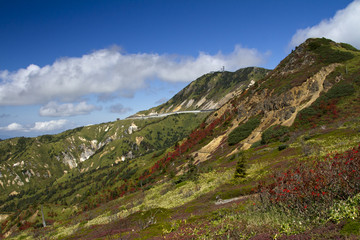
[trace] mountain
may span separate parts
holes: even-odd
[[[197,116],[190,115],[174,116],[165,119],[131,120],[133,117],[144,116],[140,113],[125,120],[78,128],[56,135],[46,135],[35,138],[13,138],[0,143],[0,180],[0,184],[4,191],[3,198],[7,194],[17,194],[29,187],[35,187],[42,183],[52,182],[75,169],[81,172],[118,163],[123,159],[136,158],[157,151],[162,151],[187,135],[208,113],[204,113]],[[269,71],[261,68],[250,67],[233,72],[219,72],[206,74],[190,84],[166,103],[147,111],[152,112],[166,113],[181,110],[206,110],[219,107],[238,92],[252,85]]]
[[[36,138],[18,138],[1,141],[0,181],[4,192],[0,199],[2,235],[8,238],[93,239],[280,239],[357,239],[360,231],[359,193],[360,155],[360,51],[348,44],[335,42],[323,38],[307,40],[295,49],[272,71],[258,68],[240,69],[234,73],[220,72],[206,74],[190,84],[165,104],[140,113],[136,116],[165,113],[182,110],[212,109],[212,112],[175,114],[164,117],[129,119],[75,129],[56,135],[49,135]],[[47,227],[42,224],[42,210]]]
[[[197,110],[207,110],[216,109],[220,107],[233,97],[239,92],[253,85],[257,81],[265,76],[270,70],[256,67],[250,67],[246,68],[240,69],[235,72],[230,72],[226,71],[220,72],[212,72],[204,75],[192,82],[167,102],[151,109],[137,113],[135,116],[142,116],[155,113],[158,114],[180,111]]]

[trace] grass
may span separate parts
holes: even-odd
[[[270,237],[291,236],[295,234],[309,234],[314,227],[321,228],[324,223],[319,223],[315,225],[304,218],[295,214],[290,214],[281,208],[276,207],[265,210],[259,207],[259,202],[257,198],[248,198],[226,206],[221,206],[216,210],[206,211],[209,207],[209,202],[200,199],[214,199],[218,194],[223,200],[249,194],[259,180],[266,179],[277,164],[286,169],[285,162],[295,157],[299,157],[303,154],[294,150],[301,148],[302,137],[299,137],[283,151],[278,151],[279,142],[274,142],[264,147],[252,148],[244,152],[248,159],[247,178],[237,182],[232,180],[235,166],[221,173],[213,171],[206,173],[201,173],[198,182],[190,181],[185,181],[175,186],[171,181],[160,182],[148,190],[131,194],[125,197],[110,202],[94,211],[95,216],[87,220],[83,219],[78,216],[67,226],[63,223],[52,227],[52,237],[57,238],[71,238],[71,236],[88,236],[101,233],[100,226],[110,226],[122,219],[131,225],[132,220],[137,233],[130,232],[116,233],[113,237],[137,236],[138,239],[146,239],[146,235],[155,237],[163,234],[165,239],[183,239],[187,236],[196,236],[197,238],[212,239],[222,236],[236,237],[238,239],[256,236],[266,236]],[[357,121],[353,120],[338,129],[329,129],[325,131],[321,129],[304,132],[302,136],[309,136],[305,142],[309,144],[319,144],[324,152],[333,149],[339,149],[340,143],[346,148],[352,146],[360,140],[357,133],[358,127]],[[345,236],[352,236],[357,234],[357,220],[346,220],[350,215],[343,214],[342,220],[348,221],[342,229],[341,233]],[[145,227],[145,223],[155,209],[167,209],[162,216],[158,216],[156,222]],[[235,155],[221,161],[237,162],[237,156]],[[111,212],[100,209],[109,209],[109,205],[118,206]],[[179,212],[175,213],[174,209],[184,209]],[[196,212],[196,218],[190,216]],[[106,237],[111,240],[111,235]]]
[[[275,127],[270,130],[266,141],[261,142],[244,152],[246,159],[246,178],[234,179],[234,172],[240,156],[233,153],[237,146],[224,143],[205,161],[190,168],[191,154],[209,142],[215,137],[225,133],[234,118],[229,112],[229,125],[221,123],[208,133],[202,141],[185,153],[184,152],[154,173],[155,178],[140,187],[136,185],[140,176],[167,154],[175,151],[174,144],[199,123],[203,120],[205,116],[184,116],[142,121],[134,121],[139,130],[123,139],[118,134],[125,131],[133,120],[127,120],[86,127],[51,137],[47,135],[36,140],[22,139],[14,139],[0,142],[0,150],[15,152],[16,162],[23,158],[30,158],[36,149],[40,149],[37,156],[50,168],[56,168],[45,157],[49,150],[54,157],[67,146],[90,145],[90,140],[104,141],[109,137],[114,137],[112,141],[88,161],[83,162],[81,168],[82,172],[71,171],[56,182],[49,182],[36,191],[27,190],[25,195],[43,201],[46,219],[56,221],[46,228],[30,228],[19,234],[17,238],[35,238],[36,234],[51,238],[114,239],[118,238],[141,239],[161,237],[165,239],[212,239],[287,238],[298,236],[305,238],[334,238],[340,236],[351,238],[359,235],[359,206],[358,195],[342,200],[337,199],[327,209],[321,208],[323,218],[310,217],[280,204],[265,207],[261,205],[261,195],[254,194],[260,182],[270,184],[274,182],[273,175],[285,172],[298,163],[306,164],[320,157],[344,151],[359,144],[359,117],[356,113],[356,105],[351,103],[358,103],[360,86],[355,82],[348,85],[352,78],[358,76],[359,53],[347,45],[335,45],[330,41],[321,39],[327,47],[310,46],[312,53],[321,57],[326,54],[336,58],[337,51],[352,53],[353,59],[341,60],[348,68],[338,67],[335,75],[329,77],[328,81],[334,85],[337,76],[343,76],[345,85],[335,85],[339,89],[330,90],[326,97],[332,99],[341,98],[336,106],[344,116],[353,111],[353,115],[309,129]],[[134,187],[134,190],[112,200],[99,201],[91,210],[81,211],[81,207],[89,203],[115,191],[126,183],[126,187]],[[34,204],[32,210],[14,213],[5,227],[9,228],[28,218],[38,209],[39,205]],[[118,164],[114,164],[115,159],[131,149],[137,154],[137,158]],[[296,74],[282,83],[298,83],[305,75]],[[135,138],[142,136],[147,136],[141,145],[134,147]],[[222,204],[215,204],[218,197],[235,201]],[[196,173],[196,177],[187,176],[186,169],[193,169]],[[15,197],[9,201],[21,206],[20,199]],[[75,147],[72,153],[78,155],[82,151]],[[38,214],[35,221],[40,224],[41,218]],[[180,172],[180,167],[184,168],[185,174]],[[327,63],[321,62],[317,68]],[[350,91],[343,95],[344,89]],[[175,130],[167,126],[176,126]],[[179,145],[185,142],[180,140]]]

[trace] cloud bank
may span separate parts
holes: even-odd
[[[303,29],[299,29],[293,37],[289,45],[292,48],[302,43],[308,38],[323,37],[331,39],[337,42],[343,42],[351,44],[357,48],[360,48],[360,33],[359,29],[360,17],[360,0],[356,0],[351,3],[344,9],[337,11],[333,18],[324,20],[317,25]]]
[[[42,107],[41,107],[39,112],[40,116],[53,117],[64,117],[80,115],[85,115],[95,110],[101,109],[93,105],[90,105],[83,101],[76,105],[71,103],[63,104],[58,104],[57,102],[51,101],[46,105]]]
[[[60,130],[64,128],[68,123],[69,122],[65,119],[61,119],[59,120],[55,120],[40,122],[35,122],[34,126],[24,126],[20,124],[16,123],[12,123],[5,127],[0,127],[0,130],[7,131],[12,131],[31,132],[47,132],[51,131]]]
[[[24,69],[20,69],[14,72],[0,71],[0,105],[12,105],[49,104],[42,108],[42,114],[49,116],[55,115],[64,116],[79,106],[73,106],[67,105],[57,106],[51,101],[71,102],[89,94],[94,94],[100,96],[116,95],[130,98],[136,90],[145,87],[147,81],[155,78],[169,82],[189,82],[205,73],[218,70],[223,66],[228,70],[235,70],[242,67],[258,65],[262,63],[265,56],[254,49],[249,49],[236,46],[232,53],[225,55],[220,52],[214,55],[200,52],[197,58],[143,53],[135,54],[124,54],[115,48],[103,49],[78,58],[65,58],[57,60],[53,64],[42,67],[31,65]]]

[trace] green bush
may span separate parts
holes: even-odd
[[[325,95],[327,98],[331,99],[343,97],[352,95],[355,91],[355,90],[352,84],[341,82],[332,87]]]
[[[360,76],[356,76],[355,78],[354,76],[354,83],[360,86]]]
[[[231,146],[236,144],[248,137],[255,128],[259,126],[260,122],[260,117],[257,117],[249,119],[246,123],[245,123],[239,126],[232,131],[229,135],[228,140],[228,144]]]
[[[264,144],[265,144],[278,141],[286,141],[287,137],[289,133],[289,127],[284,126],[280,125],[274,125],[267,129],[263,132],[262,137],[261,143]]]
[[[349,198],[346,200],[335,202],[335,204],[331,207],[329,212],[330,214],[329,220],[339,223],[342,219],[354,219],[359,217],[360,215],[359,209],[358,207],[360,203],[360,194],[358,194],[353,197]]]
[[[322,62],[327,64],[339,62],[343,62],[353,58],[354,56],[351,52],[343,51],[338,50],[333,48],[332,45],[335,45],[335,43],[328,39],[323,38],[319,39],[312,39],[307,48],[317,54]],[[343,43],[342,47],[348,50],[350,50],[351,46],[345,45]]]
[[[330,45],[333,41],[329,39],[323,38],[319,38],[315,39],[311,39],[311,41],[308,46],[309,50],[313,51],[317,49],[323,45]]]
[[[289,146],[287,144],[283,144],[278,146],[278,150],[281,151],[287,148]]]
[[[360,51],[360,50],[357,49],[351,45],[346,43],[340,43],[340,45],[341,47],[351,51]]]
[[[246,160],[245,156],[243,152],[240,152],[239,155],[239,159],[237,163],[235,171],[234,178],[245,178],[246,176]]]
[[[336,50],[332,48],[329,46],[320,46],[315,52],[319,54],[322,61],[329,64],[331,63],[342,62],[352,59],[354,56],[352,53],[343,51]]]
[[[256,148],[262,145],[262,141],[260,141],[262,140],[258,141],[252,144],[251,147],[252,148]]]
[[[343,227],[340,232],[341,233],[344,235],[359,235],[360,231],[360,223],[358,219],[349,219]]]

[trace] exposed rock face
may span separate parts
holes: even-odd
[[[132,123],[129,127],[128,129],[128,133],[131,134],[136,131],[138,130],[138,125],[137,127],[133,121]]]
[[[81,161],[79,162],[82,162],[90,158],[95,152],[96,151],[91,150],[93,149],[87,148],[85,146],[84,151],[85,152],[82,152],[79,160]]]
[[[331,64],[331,65],[324,67],[300,86],[293,88],[286,92],[279,95],[272,94],[265,91],[258,93],[254,96],[247,99],[247,101],[242,103],[246,106],[252,106],[246,114],[253,116],[263,111],[264,116],[260,125],[244,142],[245,142],[243,149],[247,149],[255,142],[261,140],[261,132],[272,125],[279,124],[286,126],[292,126],[298,112],[312,104],[320,95],[320,94],[324,89],[324,82],[326,78],[339,64]]]
[[[114,140],[110,137],[109,137],[103,142],[99,142],[96,140],[87,141],[87,140],[83,138],[79,138],[83,143],[78,147],[81,151],[81,153],[76,153],[76,147],[74,146],[70,148],[68,152],[63,152],[62,154],[62,160],[64,164],[68,165],[71,169],[75,167],[77,167],[79,162],[83,162],[87,160],[96,153],[96,151],[112,141]],[[57,157],[60,161],[61,157]],[[74,144],[76,143],[71,143]]]
[[[12,192],[8,195],[11,196],[15,196],[19,194],[19,192],[15,191]]]
[[[144,138],[143,136],[138,136],[140,137],[136,137],[136,142],[137,146],[140,146],[141,142],[145,139]]]
[[[0,214],[0,222],[2,222],[6,220],[9,216],[10,215],[4,214]]]
[[[332,64],[322,68],[315,74],[307,79],[304,83],[278,95],[265,88],[250,95],[237,104],[238,117],[234,120],[232,128],[228,129],[227,133],[219,137],[198,151],[194,153],[195,160],[204,161],[212,154],[210,153],[226,142],[227,135],[237,126],[251,117],[261,113],[264,115],[258,128],[253,131],[248,138],[242,141],[242,150],[246,150],[254,143],[261,140],[261,135],[264,130],[273,125],[278,124],[286,126],[292,126],[298,112],[309,106],[319,97],[321,92],[328,90],[331,86],[325,82],[326,77],[340,64]],[[227,103],[216,112],[218,116],[224,113],[227,109],[231,109],[231,104]],[[284,71],[292,71],[293,66],[291,64],[286,67]],[[209,117],[208,121],[210,122],[215,117]],[[311,59],[308,59],[307,65],[311,63]],[[278,74],[286,74],[279,71],[278,71]]]
[[[17,184],[19,186],[23,186],[24,185],[24,181],[23,183],[21,179],[17,174],[16,176],[12,182],[12,186],[13,185]]]
[[[63,163],[69,166],[70,168],[71,169],[77,167],[78,163],[77,165],[76,158],[70,153],[64,153],[63,151]]]

